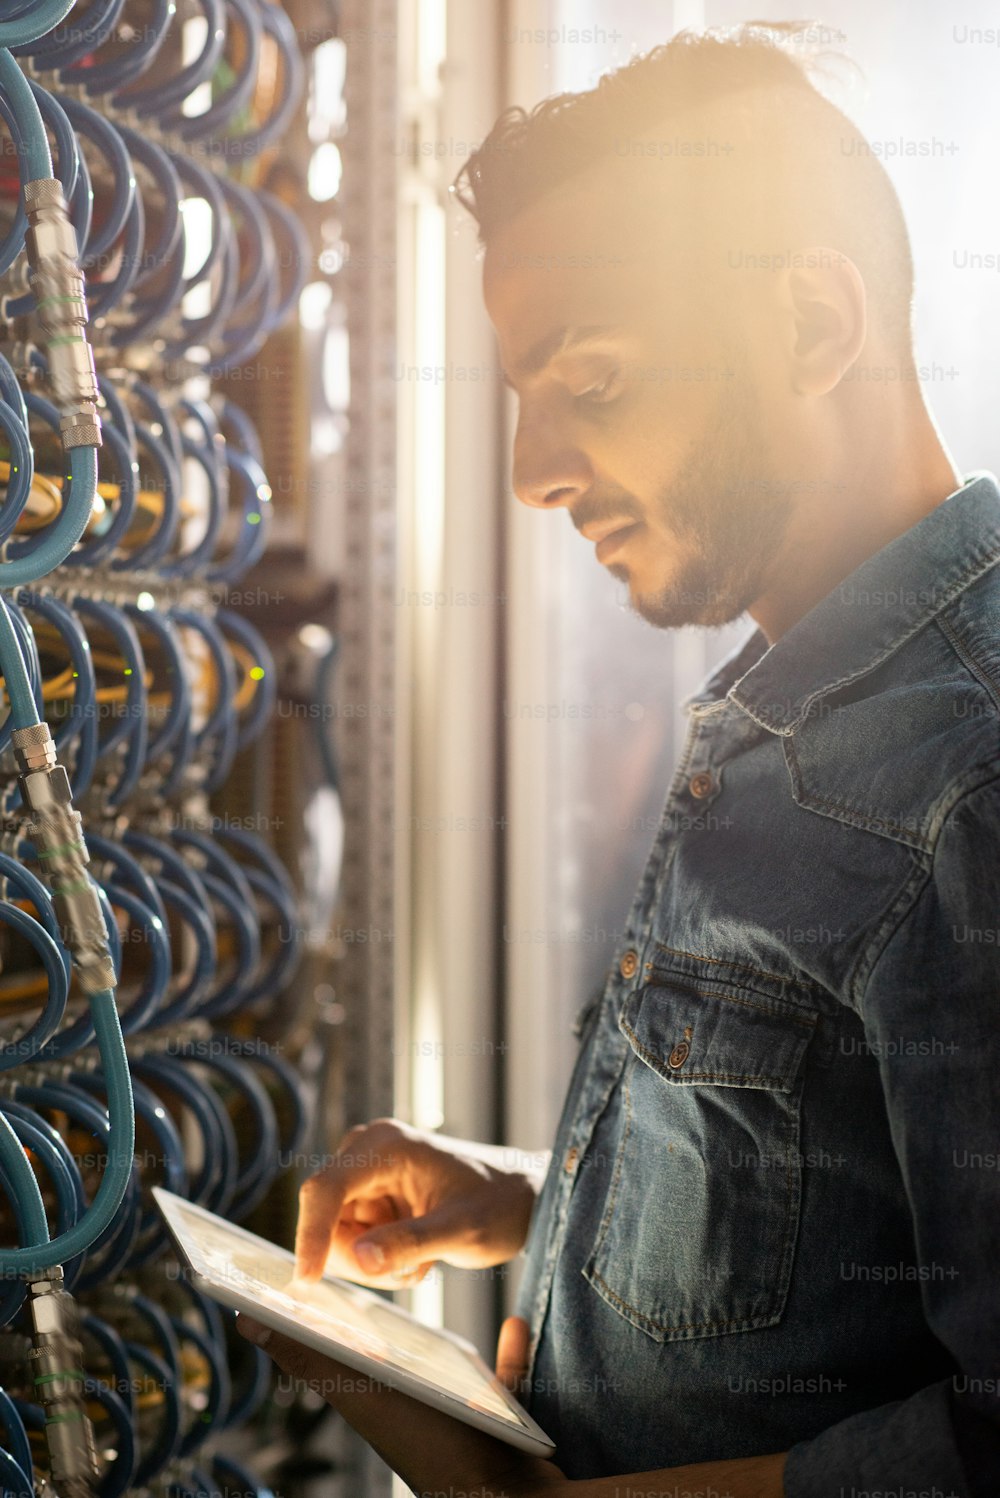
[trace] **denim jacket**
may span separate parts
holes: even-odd
[[[533,1214],[517,1308],[532,1328],[525,1405],[557,1444],[555,1459],[569,1478],[608,1476],[786,1450],[785,1498],[996,1498],[1000,1493],[1000,553],[1000,489],[992,473],[976,473],[925,518],[870,557],[772,646],[756,630],[685,704],[690,719],[685,746],[605,990],[577,1016],[581,1041],[546,1180]]]

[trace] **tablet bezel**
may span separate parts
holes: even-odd
[[[151,1191],[181,1255],[200,1288],[208,1296],[353,1369],[509,1444],[543,1458],[551,1458],[556,1447],[487,1365],[473,1345],[458,1334],[420,1322],[421,1327],[457,1346],[524,1425],[523,1430],[469,1404],[459,1395],[403,1369],[391,1367],[333,1339],[235,1289],[225,1281],[214,1278],[209,1267],[200,1264],[198,1246],[188,1238],[185,1222],[177,1214],[178,1208],[238,1236],[250,1244],[262,1246],[294,1266],[294,1254],[196,1204],[157,1186]],[[323,1275],[332,1285],[373,1301],[411,1321],[419,1321],[410,1312],[359,1284]]]

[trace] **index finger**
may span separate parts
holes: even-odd
[[[299,1190],[299,1210],[295,1238],[296,1277],[315,1280],[323,1273],[343,1207],[361,1185],[374,1189],[385,1183],[391,1174],[392,1165],[391,1158],[370,1157],[364,1162],[342,1163],[336,1159],[322,1171],[308,1178]]]
[[[519,1316],[508,1316],[502,1323],[498,1340],[495,1371],[497,1376],[510,1392],[517,1394],[528,1371],[528,1357],[530,1330],[527,1322]]]

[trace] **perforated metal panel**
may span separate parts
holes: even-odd
[[[350,131],[344,140],[343,224],[350,252],[345,269],[350,343],[351,413],[344,492],[346,560],[339,623],[341,649],[336,698],[340,705],[352,704],[351,731],[338,737],[345,822],[345,852],[338,926],[349,937],[338,970],[338,995],[346,1011],[343,1053],[349,1058],[341,1079],[342,1123],[350,1124],[393,1111],[394,964],[397,941],[394,877],[396,726],[396,612],[394,605],[396,562],[396,391],[391,379],[395,348],[396,172],[398,16],[396,0],[344,0],[340,23],[347,46],[346,100]],[[349,1439],[346,1454],[355,1470],[343,1479],[342,1492],[377,1498],[392,1492],[392,1474],[366,1444]]]

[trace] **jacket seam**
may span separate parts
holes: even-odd
[[[989,694],[1000,713],[1000,686],[992,680],[983,667],[976,661],[955,629],[945,618],[939,617],[934,621],[961,662]]]
[[[864,1019],[864,1000],[875,969],[885,953],[892,939],[910,917],[924,891],[933,878],[936,850],[947,823],[967,799],[989,786],[1000,787],[1000,772],[994,764],[988,774],[970,784],[959,787],[953,785],[953,797],[938,818],[937,834],[933,842],[933,849],[924,868],[917,869],[903,887],[898,898],[882,923],[876,936],[860,956],[849,986],[854,992],[854,1006],[860,1018]]]
[[[990,549],[977,553],[944,594],[940,603],[887,645],[884,649],[867,663],[809,693],[802,699],[796,717],[783,727],[777,728],[758,716],[751,705],[745,703],[734,694],[740,683],[735,683],[730,695],[744,711],[763,727],[781,737],[792,737],[800,725],[811,702],[820,700],[834,690],[852,683],[876,669],[925,628],[936,621],[941,612],[946,608],[979,577],[1000,561],[1000,547],[995,545]]]

